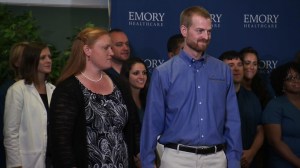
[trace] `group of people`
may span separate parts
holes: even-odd
[[[86,28],[79,33],[73,43],[69,59],[55,85],[50,83],[47,78],[51,72],[52,63],[50,49],[46,44],[38,42],[24,42],[18,43],[11,48],[10,62],[15,74],[13,78],[1,86],[1,107],[3,115],[3,133],[1,149],[1,157],[6,163],[1,161],[4,167],[23,167],[27,168],[60,167],[140,167],[139,144],[140,132],[147,91],[148,73],[145,63],[139,58],[129,58],[130,48],[126,34],[119,29],[114,29],[110,31],[100,28]],[[120,66],[125,60],[129,60],[127,66]]]
[[[295,62],[286,63],[272,71],[270,80],[276,95],[272,95],[263,78],[258,73],[259,55],[251,46],[238,51],[231,50],[224,52],[218,59],[209,55],[206,51],[211,39],[212,21],[210,14],[204,7],[193,6],[183,10],[180,16],[180,33],[170,38],[167,45],[169,60],[154,69],[151,78],[146,65],[141,58],[131,56],[129,41],[127,35],[120,29],[85,28],[74,39],[70,56],[56,84],[51,84],[47,79],[51,71],[52,62],[50,49],[46,44],[34,42],[21,42],[12,47],[10,62],[16,76],[1,89],[1,109],[4,113],[3,120],[3,139],[7,168],[52,168],[92,168],[96,167],[135,168],[151,168],[155,167],[168,168],[200,168],[204,167],[225,168],[256,168],[265,166],[274,167],[300,167],[300,127],[297,123],[300,119],[300,65]],[[158,144],[163,145],[163,151],[158,150]],[[262,164],[268,155],[268,163]]]

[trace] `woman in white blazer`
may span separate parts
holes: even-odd
[[[15,83],[8,89],[5,102],[4,119],[4,144],[6,151],[6,160],[7,168],[14,168],[18,167],[27,168],[42,168],[46,167],[47,135],[47,114],[52,94],[55,86],[47,82],[46,79],[51,71],[52,63],[50,51],[46,44],[36,43],[30,43],[24,50],[24,52],[20,67],[20,72],[22,79]]]

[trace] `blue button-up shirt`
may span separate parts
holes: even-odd
[[[141,151],[142,167],[146,168],[154,166],[156,144],[158,135],[160,135],[159,141],[161,144],[174,143],[194,146],[213,145],[225,143],[227,145],[226,152],[226,156],[228,160],[228,167],[233,168],[240,167],[240,159],[242,152],[240,120],[237,101],[231,71],[229,67],[221,61],[213,57],[204,54],[201,60],[195,60],[182,50],[179,55],[159,66],[153,71],[147,98],[146,110],[144,116],[141,140]]]

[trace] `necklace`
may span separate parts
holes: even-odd
[[[82,72],[80,73],[87,79],[91,81],[97,83],[95,82],[99,82],[102,78],[103,77],[102,72],[100,78],[96,80],[92,79],[87,76]]]

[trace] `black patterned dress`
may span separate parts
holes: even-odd
[[[88,168],[128,168],[128,159],[127,146],[124,140],[123,129],[127,122],[128,118],[128,112],[120,91],[115,85],[113,91],[110,95],[103,95],[94,93],[81,84],[81,87],[84,95],[85,103],[86,120],[87,136],[88,160]]]

